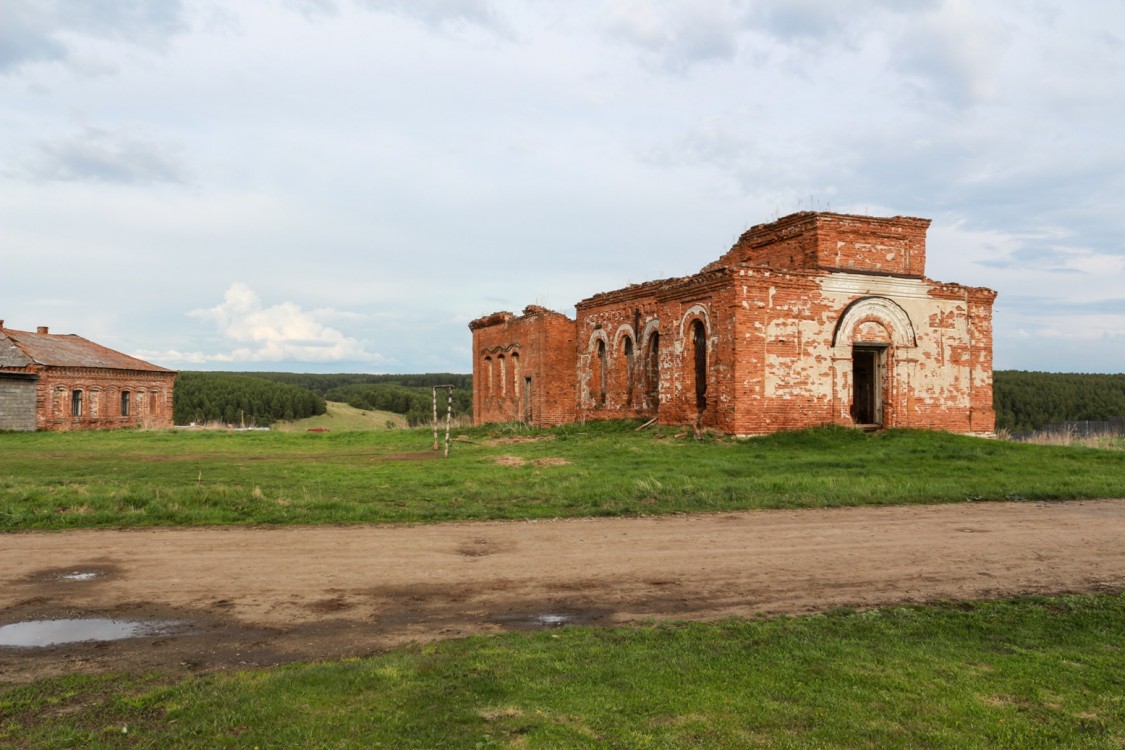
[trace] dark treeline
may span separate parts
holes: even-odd
[[[184,371],[178,375],[174,390],[173,407],[173,419],[176,424],[219,422],[230,424],[252,426],[268,426],[278,420],[292,420],[323,414],[326,410],[325,399],[320,395],[307,389],[246,374]]]
[[[1125,415],[1125,374],[1084,374],[1013,371],[994,371],[994,405],[997,428],[1017,432],[1038,430],[1048,425],[1085,420],[1101,420]]]
[[[453,411],[455,415],[470,415],[472,410],[471,375],[444,373],[394,375],[352,374],[320,374],[273,372],[251,372],[247,373],[215,372],[202,373],[194,372],[193,388],[205,396],[212,411],[226,415],[229,404],[223,394],[235,395],[234,391],[224,384],[229,378],[246,379],[294,390],[316,398],[320,404],[320,411],[287,417],[288,412],[271,412],[256,421],[257,425],[267,425],[276,420],[300,418],[325,413],[324,400],[346,403],[358,409],[391,412],[404,415],[411,426],[430,423],[433,411],[433,385],[453,385]],[[206,417],[201,420],[188,411],[186,421],[182,422],[178,405],[180,386],[179,380],[176,387],[176,422],[181,423],[217,420],[231,422],[225,417]],[[444,417],[447,407],[447,395],[444,389],[438,392],[438,412]],[[191,403],[196,404],[201,397],[192,393]],[[238,422],[238,409],[242,407],[236,405],[234,422]],[[205,381],[209,378],[213,379],[209,385]]]
[[[404,415],[412,426],[428,424],[432,416],[432,386],[453,385],[453,414],[460,416],[472,414],[471,375],[446,373],[405,375],[197,372],[180,372],[174,394],[174,417],[176,424],[217,421],[267,426],[278,420],[298,419],[325,413],[325,400],[343,402],[360,409],[392,412]],[[1073,374],[999,370],[994,372],[994,404],[997,428],[1014,432],[1033,431],[1051,424],[1125,416],[1125,374]],[[439,415],[446,414],[446,392],[438,392]]]
[[[271,372],[244,373],[257,377],[293,385],[311,390],[323,396],[333,389],[359,384],[384,384],[397,385],[413,388],[431,388],[436,385],[452,385],[458,389],[471,391],[472,376],[467,374],[438,373],[416,374],[350,374],[344,373],[324,374]]]

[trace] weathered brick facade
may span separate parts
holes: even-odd
[[[522,420],[541,425],[588,419],[648,417],[665,424],[690,423],[742,436],[824,424],[929,428],[984,435],[993,432],[991,314],[995,291],[936,282],[924,277],[926,220],[906,217],[880,218],[804,211],[748,230],[724,256],[692,276],[645,283],[591,297],[576,304],[576,320],[539,308],[529,308],[521,318],[502,312],[473,321],[474,401],[476,422]],[[490,371],[512,381],[511,365],[496,367],[499,353],[519,353],[520,376],[528,376],[527,363],[535,362],[536,406],[521,408],[520,393],[497,393]]]
[[[172,427],[174,383],[177,373],[112,350],[75,335],[50,334],[45,326],[33,333],[5,328],[0,320],[0,429],[35,430],[103,429],[121,427]]]

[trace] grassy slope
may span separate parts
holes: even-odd
[[[22,687],[0,684],[0,745],[7,747],[345,747],[556,748],[579,747],[1122,747],[1125,737],[1125,596],[1106,595],[838,613],[800,618],[612,629],[574,628],[436,643],[360,660],[181,678],[152,675],[57,678]],[[429,450],[433,437],[425,430],[317,434],[225,433],[0,434],[0,528],[213,523],[361,521],[655,512],[887,502],[943,502],[976,498],[1125,496],[1125,452],[1002,443],[914,432],[876,434],[824,429],[743,442],[715,439],[699,442],[664,431],[611,423],[534,434],[502,427],[461,432],[448,460],[392,461],[395,453]]]
[[[288,422],[278,422],[273,426],[273,430],[285,432],[303,432],[313,429],[324,429],[338,432],[384,430],[388,429],[388,424],[393,424],[394,428],[404,428],[406,424],[405,416],[391,412],[358,409],[347,404],[330,401],[326,402],[327,414]]]
[[[977,499],[1058,499],[1125,496],[1125,452],[1009,443],[937,433],[899,430],[873,434],[826,428],[744,441],[713,439],[701,441],[659,430],[636,431],[631,424],[600,423],[542,432],[511,431],[507,428],[478,428],[459,432],[447,460],[432,452],[432,434],[424,429],[318,434],[166,432],[0,434],[0,529],[271,523],[346,523],[665,513],[757,508],[963,501]]]
[[[181,678],[107,676],[59,678],[0,692],[0,744],[11,748],[98,747],[671,748],[877,748],[1120,748],[1125,739],[1125,596],[1101,595],[835,613],[798,618],[609,629],[575,628],[442,642],[360,660]]]

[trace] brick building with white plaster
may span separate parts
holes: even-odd
[[[927,219],[905,217],[886,218],[803,211],[747,230],[727,253],[692,276],[649,282],[595,295],[576,304],[576,320],[540,307],[527,307],[521,316],[502,311],[470,322],[473,339],[474,413],[476,422],[519,421],[546,426],[591,419],[654,418],[661,424],[692,424],[736,435],[751,435],[823,424],[941,429],[960,433],[992,434],[995,420],[992,404],[992,290],[933,281],[925,277]]]

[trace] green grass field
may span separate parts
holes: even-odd
[[[1120,748],[1125,742],[1125,596],[1099,595],[842,612],[796,618],[605,629],[578,627],[440,642],[365,659],[172,679],[149,675],[56,678],[0,691],[0,744],[12,748],[117,747],[346,748]]]
[[[372,658],[182,677],[157,673],[50,678],[28,685],[0,684],[0,746],[13,748],[116,747],[654,748],[835,747],[1122,748],[1125,744],[1125,594],[1108,594],[834,612],[815,616],[602,629],[575,627],[447,641],[395,650]],[[867,504],[1125,497],[1125,451],[1021,444],[913,431],[874,433],[819,429],[742,441],[607,422],[543,431],[504,426],[458,430],[448,460],[432,452],[432,433],[422,430],[299,432],[153,432],[0,434],[0,530],[203,524],[307,524],[662,513]]]
[[[870,504],[1125,497],[1125,451],[1030,445],[919,431],[891,431],[871,434],[839,428],[824,428],[747,440],[711,437],[701,441],[669,429],[636,431],[634,423],[613,422],[538,431],[505,426],[457,430],[448,459],[432,451],[433,435],[427,430],[309,433],[178,431],[154,432],[0,433],[0,530],[113,526],[421,522],[468,519],[655,514],[757,508],[821,507]]]

